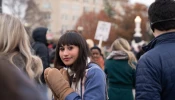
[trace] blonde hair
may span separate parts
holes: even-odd
[[[123,51],[126,53],[127,53],[128,57],[128,63],[131,67],[135,69],[136,67],[133,63],[135,62],[136,64],[137,60],[134,54],[131,50],[131,47],[127,40],[126,40],[122,38],[117,38],[119,39],[116,39],[113,43],[111,47],[112,50],[114,51],[118,50]]]
[[[40,75],[41,76],[43,69],[41,59],[36,56],[32,55],[31,51],[30,40],[29,42],[29,37],[23,25],[19,19],[11,16],[7,14],[0,14],[0,53],[2,54],[6,54],[10,56],[10,57],[9,61],[13,64],[14,64],[13,60],[12,60],[15,55],[20,54],[24,57],[25,63],[25,69],[28,75],[31,79],[39,79]]]

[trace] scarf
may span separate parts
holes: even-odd
[[[112,59],[119,60],[123,59],[121,60],[128,59],[128,57],[127,53],[126,53],[123,51],[117,50],[119,51],[113,51],[108,55],[107,59]]]

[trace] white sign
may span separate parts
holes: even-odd
[[[107,41],[107,40],[109,36],[111,25],[111,23],[102,21],[99,21],[98,24],[95,35],[95,38],[96,40],[100,40]]]

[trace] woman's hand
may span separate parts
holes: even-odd
[[[68,72],[65,68],[61,68],[60,71],[61,74],[63,75],[64,79],[68,81],[69,83],[69,76]]]
[[[45,69],[44,73],[44,77],[46,81],[46,82],[51,89],[58,98],[66,99],[65,98],[65,97],[74,91],[71,87],[70,89],[69,83],[64,77],[58,69],[54,68],[49,68]],[[64,72],[63,70],[62,72]]]

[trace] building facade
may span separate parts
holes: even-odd
[[[50,13],[50,15],[46,15],[45,17],[50,20],[49,21],[48,27],[51,31],[52,32],[58,34],[62,34],[63,31],[74,29],[76,23],[79,17],[85,12],[89,12],[91,11],[98,12],[104,8],[103,4],[103,0],[36,0],[36,2],[40,9],[44,11],[49,11]]]

